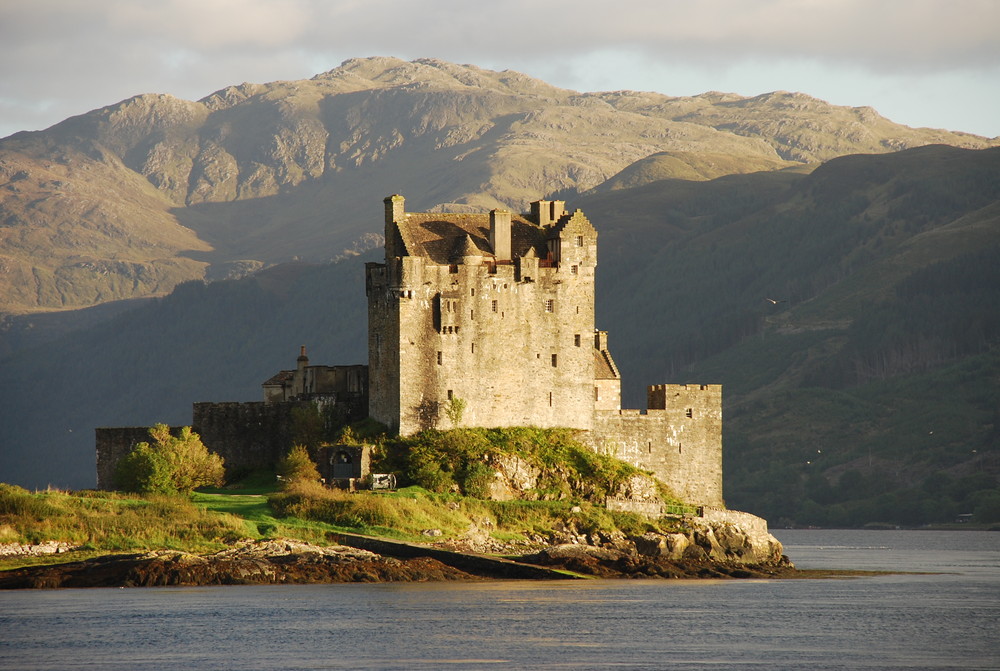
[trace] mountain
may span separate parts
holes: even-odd
[[[240,277],[272,264],[297,259],[319,263],[379,245],[379,227],[373,225],[371,204],[394,192],[403,193],[414,210],[508,207],[521,211],[529,201],[557,192],[567,198],[610,181],[609,190],[669,177],[699,179],[809,165],[846,154],[887,152],[934,143],[981,149],[999,142],[966,134],[899,126],[868,108],[837,107],[802,94],[779,92],[748,98],[715,92],[687,98],[628,91],[583,93],[557,88],[514,71],[497,72],[430,59],[407,62],[390,58],[355,59],[309,80],[230,86],[196,102],[155,94],[143,95],[69,119],[43,131],[18,133],[0,141],[0,316],[76,309],[117,300],[163,295],[183,280]],[[26,322],[6,319],[7,331],[24,331]]]
[[[1000,176],[998,140],[895,125],[868,109],[835,107],[801,94],[775,93],[749,98],[713,93],[687,98],[632,92],[576,93],[519,75],[427,60],[364,59],[304,81],[230,87],[196,103],[150,94],[67,120],[49,129],[0,139],[0,339],[0,480],[30,485],[93,486],[93,427],[188,422],[194,400],[257,400],[262,381],[289,364],[303,343],[315,363],[357,363],[365,361],[363,262],[379,256],[383,196],[406,194],[408,210],[508,207],[521,210],[528,199],[554,194],[583,209],[599,230],[598,325],[611,331],[611,348],[623,373],[626,406],[641,407],[643,385],[667,381],[720,382],[725,386],[725,488],[730,506],[802,524],[924,523],[973,512],[1000,520],[998,308],[1000,304]]]
[[[635,392],[659,380],[723,383],[725,392],[724,474],[727,503],[773,520],[821,525],[910,524],[951,521],[968,512],[1000,521],[1000,187],[1000,149],[972,151],[939,145],[885,155],[850,156],[829,160],[809,174],[782,172],[726,177],[707,182],[671,180],[581,197],[577,202],[602,228],[598,322],[615,325],[610,344],[626,383],[627,405],[641,403]]]
[[[728,505],[787,523],[856,525],[872,522],[903,524],[949,521],[962,513],[988,514],[1000,501],[1000,309],[1000,149],[974,150],[931,145],[892,154],[841,157],[808,172],[784,171],[727,176],[705,181],[670,179],[617,190],[596,189],[569,204],[581,207],[599,229],[598,326],[610,329],[610,346],[624,377],[625,407],[641,407],[644,385],[659,382],[722,382],[725,392],[725,490]],[[291,363],[299,344],[307,344],[313,362],[363,363],[366,326],[362,262],[379,257],[377,251],[323,265],[283,264],[240,280],[183,284],[171,294],[0,362],[10,384],[0,385],[0,403],[8,417],[0,428],[3,478],[31,484],[93,485],[93,426],[190,421],[190,402],[201,400],[252,400],[260,397],[260,382]]]

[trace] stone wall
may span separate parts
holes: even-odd
[[[292,411],[295,407],[309,408],[309,402],[287,402],[275,403],[253,402],[230,402],[216,403],[203,402],[193,404],[192,430],[199,434],[203,442],[209,450],[223,457],[228,476],[241,471],[272,467],[291,449],[293,440]]]
[[[392,218],[403,222],[402,199],[387,200],[386,264],[367,264],[371,395],[370,415],[403,435],[427,428],[451,428],[445,410],[451,397],[465,400],[463,426],[522,426],[590,428],[594,404],[594,278],[596,263],[596,231],[581,213],[564,217],[552,232],[549,261],[542,263],[532,255],[501,262],[470,252],[452,264],[443,265],[421,256],[389,256],[402,253],[401,236]],[[520,220],[522,230],[530,226]]]
[[[649,471],[666,484],[680,500],[696,505],[723,506],[722,475],[721,385],[658,385],[649,389],[650,409],[644,412],[638,410],[596,411],[593,430],[582,437],[596,450],[611,455]]]
[[[128,454],[141,442],[150,442],[149,427],[103,427],[95,429],[97,484],[97,490],[114,490],[114,472],[119,461]]]

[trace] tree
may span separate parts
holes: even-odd
[[[299,480],[307,480],[315,483],[320,480],[320,475],[315,464],[311,458],[307,446],[298,444],[293,446],[287,455],[281,459],[277,466],[277,474],[287,483]]]
[[[134,450],[120,461],[115,471],[115,483],[120,489],[144,493],[161,493],[166,494],[189,493],[198,487],[209,485],[221,486],[224,482],[224,462],[220,456],[209,452],[198,435],[188,427],[181,428],[176,436],[172,435],[169,427],[163,424],[156,424],[148,430],[152,442],[140,442]]]

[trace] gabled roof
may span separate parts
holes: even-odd
[[[284,370],[279,372],[261,384],[264,386],[278,386],[283,385],[286,381],[291,380],[294,376],[295,371],[289,370]]]
[[[407,254],[426,258],[435,264],[446,265],[452,263],[457,251],[467,252],[492,258],[493,252],[489,242],[490,219],[488,213],[471,214],[453,213],[407,213],[405,221],[396,223]],[[530,248],[540,259],[547,256],[546,238],[551,230],[538,226],[519,215],[511,215],[511,251],[514,258],[524,256]],[[464,241],[466,234],[471,242],[472,248]]]
[[[595,361],[594,375],[595,379],[619,379],[619,375],[614,364],[610,358],[610,354],[605,350],[594,349]]]

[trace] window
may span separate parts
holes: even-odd
[[[498,301],[496,300],[492,300],[492,310],[494,313],[498,312]]]
[[[442,365],[443,361],[443,353],[439,350],[437,353],[437,363],[438,365]]]
[[[576,275],[578,274],[578,265],[572,265],[571,268],[571,274]]]
[[[449,401],[453,400],[453,390],[449,389],[448,391],[447,389],[447,398]]]
[[[545,302],[545,312],[550,313],[554,313],[554,299],[547,299]]]
[[[574,343],[576,347],[580,347],[581,345],[581,335],[579,334],[575,334],[574,337]]]
[[[475,297],[475,288],[471,288],[471,296]]]
[[[557,354],[551,354],[551,365],[554,367],[558,366],[557,365]]]
[[[475,343],[471,343],[471,353],[475,354]]]
[[[548,403],[549,407],[553,407],[553,393],[549,391],[548,398]]]
[[[470,310],[470,320],[474,320],[474,310]]]
[[[576,246],[581,247],[583,246],[584,242],[584,238],[582,235],[576,237]]]
[[[599,402],[600,398],[599,387],[595,386],[594,389],[594,400]]]
[[[693,410],[692,408],[688,408],[686,411],[686,417],[690,418],[693,417]]]

